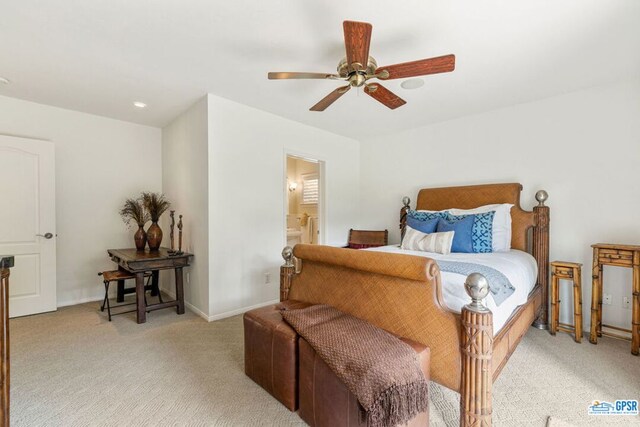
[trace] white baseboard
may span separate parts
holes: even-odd
[[[58,308],[75,305],[82,304],[90,302],[102,301],[105,297],[85,297],[87,298],[83,298],[58,302],[57,305]]]
[[[196,307],[190,303],[186,301],[185,302],[185,308],[190,310],[191,311],[209,322],[209,316]],[[176,299],[176,297],[175,292],[161,287],[160,290],[163,293],[169,296],[174,299]]]
[[[279,299],[274,300],[246,307],[241,308],[234,310],[222,313],[211,316],[208,317],[209,321],[221,320],[221,319],[234,316],[240,314],[242,314],[248,311],[266,306],[275,304],[279,302]]]
[[[241,314],[254,309],[278,303],[279,299],[269,301],[262,303],[246,307],[241,308],[218,314],[210,316],[207,315],[197,308],[189,303],[185,301],[185,307],[191,311],[197,314],[209,322],[219,320]],[[175,293],[161,287],[161,291],[175,299]]]
[[[205,313],[190,303],[185,301],[185,307],[202,318],[209,322],[219,320],[241,314],[254,309],[278,303],[280,301],[276,299],[276,300],[269,301],[262,303],[229,311],[210,316]],[[77,299],[70,301],[59,302],[57,306],[59,308],[68,306],[81,304],[85,303],[102,301],[104,297],[87,297],[85,298]],[[165,288],[161,288],[161,292],[165,293],[172,298],[176,298],[175,293]]]

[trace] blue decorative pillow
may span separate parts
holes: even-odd
[[[495,211],[490,211],[490,212],[468,215],[454,215],[449,213],[447,216],[447,221],[458,221],[466,219],[468,217],[474,217],[474,221],[471,234],[472,241],[473,253],[488,253],[492,252],[493,219],[495,215]]]
[[[437,226],[437,232],[443,232],[454,231],[454,237],[451,252],[466,253],[473,253],[472,229],[475,221],[475,215],[467,215],[465,218],[451,222],[445,219],[440,219]]]
[[[409,210],[407,217],[415,219],[420,221],[424,221],[443,218],[443,219],[447,219],[448,212],[444,211],[429,212],[423,211]]]
[[[434,233],[436,230],[438,222],[440,218],[437,218],[422,220],[415,218],[412,216],[407,216],[406,225],[411,228],[427,234]]]

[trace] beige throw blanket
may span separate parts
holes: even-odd
[[[358,399],[366,414],[368,425],[372,427],[393,426],[406,423],[417,414],[428,409],[428,384],[420,368],[417,356],[413,349],[391,334],[370,324],[327,305],[315,305],[304,309],[284,310],[281,315],[300,335],[304,337],[336,375]]]

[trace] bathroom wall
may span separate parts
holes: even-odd
[[[287,189],[290,183],[297,182],[297,159],[293,157],[288,156],[286,165],[287,171]],[[288,198],[287,211],[288,217],[292,217],[297,214],[298,192],[296,191],[288,191]],[[294,228],[292,224],[288,223],[288,228]]]
[[[301,225],[301,219],[305,214],[315,219],[317,228],[318,208],[318,204],[302,204],[303,176],[307,174],[319,174],[319,163],[306,161],[305,160],[289,156],[287,159],[287,187],[294,181],[297,185],[296,189],[288,192],[288,205],[287,228],[292,228],[304,231],[305,239],[302,239],[302,243],[318,243],[317,233],[311,234],[308,229],[308,224]]]

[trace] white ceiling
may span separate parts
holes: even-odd
[[[362,138],[560,94],[565,92],[640,75],[640,0],[550,0],[364,1],[240,0],[222,1],[200,0],[58,0],[50,3],[39,0],[4,0],[0,5],[0,75],[9,79],[12,84],[0,86],[0,94],[153,126],[163,126],[207,92],[324,129],[352,137]],[[361,92],[350,91],[323,113],[309,112],[309,108],[341,83],[333,81],[267,81],[267,71],[298,71],[333,72],[344,53],[342,23],[345,19],[366,21],[374,24],[370,53],[383,65],[454,53],[457,58],[455,72],[425,77],[425,86],[416,90],[401,89],[399,79],[384,84],[409,103],[393,112]],[[134,108],[132,101],[142,101],[150,105],[144,111]]]

